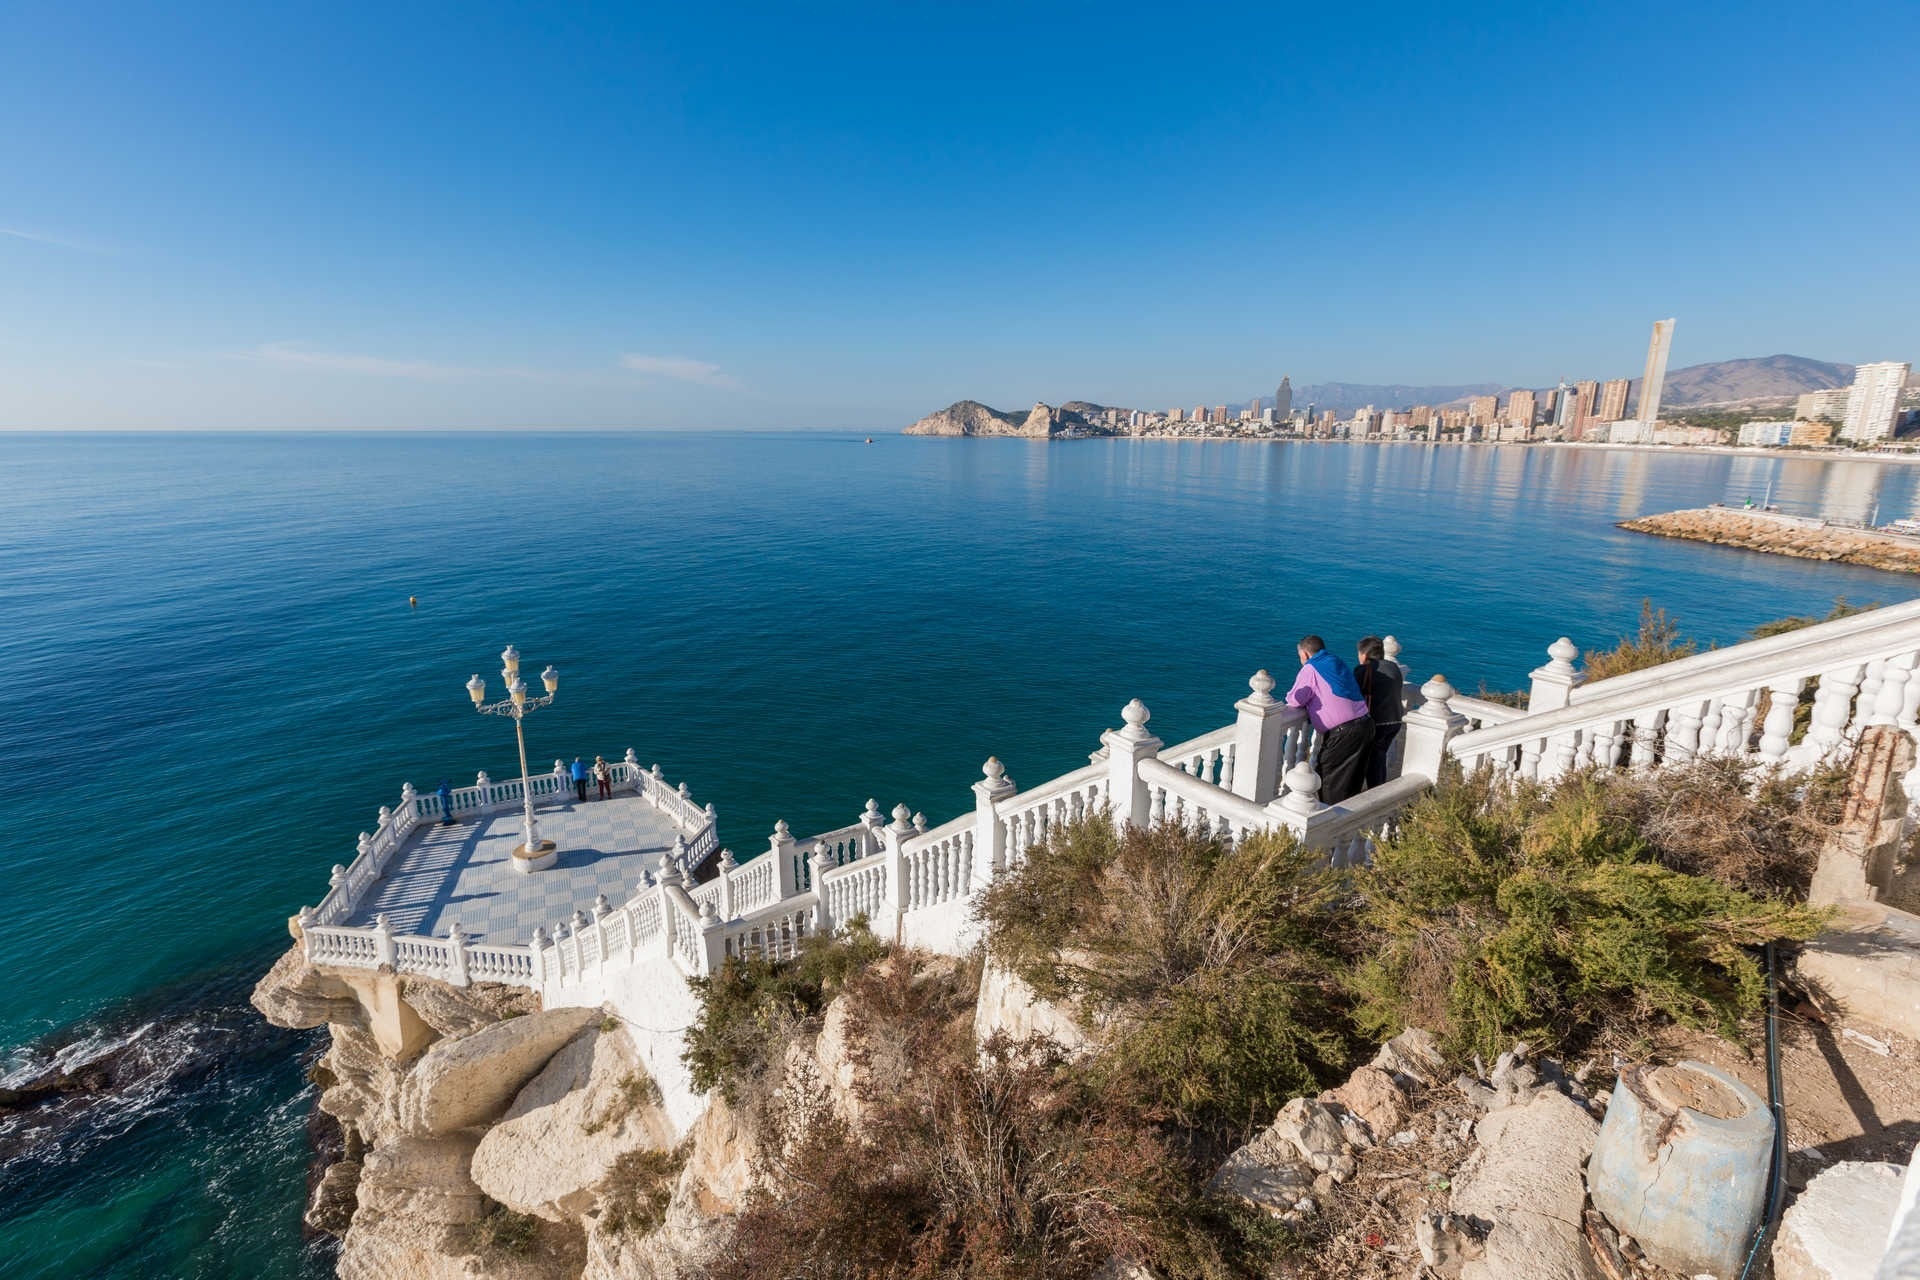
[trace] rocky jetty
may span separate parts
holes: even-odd
[[[1091,418],[1101,407],[1082,402],[1074,402],[1057,408],[1038,402],[1024,415],[1000,411],[975,401],[962,400],[905,428],[903,434],[931,436],[992,436],[1046,439],[1068,434],[1107,434]]]
[[[1632,531],[1810,559],[1842,562],[1894,572],[1920,573],[1920,541],[1877,533],[1871,530],[1833,526],[1821,521],[1732,508],[1712,507],[1656,514],[1622,522],[1618,527]]]

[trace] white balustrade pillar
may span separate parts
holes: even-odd
[[[625,780],[632,788],[637,795],[644,790],[644,783],[641,776],[643,772],[634,749],[630,747],[625,750],[623,763],[626,767]]]
[[[814,930],[817,936],[830,936],[837,924],[832,915],[824,876],[830,865],[825,845],[817,845],[809,857],[809,865],[812,889],[816,897]]]
[[[907,865],[905,843],[917,833],[912,820],[912,811],[903,803],[895,806],[892,812],[893,820],[882,832],[886,859],[887,895],[885,900],[894,913],[894,920],[873,920],[875,933],[883,938],[896,935],[898,917],[908,904]]]
[[[972,786],[976,799],[975,830],[975,854],[971,879],[973,888],[984,885],[997,878],[1006,867],[1008,851],[1005,827],[996,814],[996,802],[1015,793],[1017,788],[998,758],[991,757],[982,765],[983,779]]]
[[[483,815],[493,813],[492,782],[488,773],[483,769],[476,774],[475,786],[478,790],[477,805],[478,812]]]
[[[548,945],[548,935],[544,926],[536,926],[531,937],[529,945],[531,960],[532,980],[536,990],[543,988],[546,980],[546,949]]]
[[[731,920],[735,918],[733,883],[733,873],[737,866],[737,862],[729,849],[722,849],[718,862],[719,904],[720,917],[724,920]]]
[[[1405,690],[1411,692],[1417,687],[1412,684],[1412,670],[1409,659],[1405,657],[1401,644],[1394,635],[1387,635],[1381,640],[1385,660],[1394,664],[1399,669]]]
[[[1149,786],[1139,773],[1139,761],[1156,757],[1165,744],[1145,728],[1150,716],[1148,708],[1135,698],[1122,709],[1125,728],[1103,732],[1101,741],[1109,750],[1109,793],[1113,820],[1117,829],[1123,831],[1129,826],[1147,827],[1151,822]]]
[[[392,971],[396,962],[396,952],[393,929],[388,916],[384,913],[378,913],[375,918],[373,930],[376,964],[381,969]]]
[[[1905,705],[1907,687],[1912,675],[1908,658],[1891,658],[1884,663],[1882,674],[1882,682],[1870,711],[1869,724],[1898,724]]]
[[[1443,675],[1437,674],[1422,686],[1422,706],[1407,714],[1403,729],[1406,745],[1403,757],[1402,776],[1417,776],[1431,782],[1437,779],[1446,756],[1449,740],[1467,731],[1469,723],[1465,717],[1452,709],[1449,703],[1455,692]]]
[[[467,939],[457,919],[451,925],[448,935],[449,969],[447,979],[451,985],[458,987],[470,986],[467,946]]]
[[[1307,760],[1301,760],[1288,770],[1284,779],[1285,793],[1267,806],[1267,812],[1281,824],[1303,839],[1307,836],[1312,818],[1327,808],[1317,800],[1322,780]]]
[[[869,798],[859,820],[865,829],[861,843],[863,856],[877,851],[881,848],[880,833],[887,820],[874,798]]]
[[[1562,709],[1570,704],[1572,690],[1584,682],[1585,674],[1572,665],[1579,655],[1579,649],[1567,637],[1561,636],[1548,649],[1550,662],[1530,672],[1531,687],[1527,711],[1530,715]]]
[[[702,974],[710,975],[719,971],[725,964],[725,936],[724,923],[711,900],[702,901],[699,908],[700,915],[701,943],[699,954]]]
[[[794,857],[796,843],[785,820],[778,820],[769,841],[768,858],[773,858],[778,887],[777,899],[782,901],[799,891],[798,867]]]
[[[1262,669],[1249,679],[1250,694],[1235,703],[1236,715],[1233,740],[1234,768],[1231,789],[1234,794],[1261,804],[1271,801],[1278,794],[1281,756],[1287,725],[1288,703],[1271,695],[1276,683],[1268,671]]]
[[[410,829],[419,819],[417,808],[417,793],[411,782],[405,782],[402,787],[399,807],[400,823],[399,830],[404,831]]]

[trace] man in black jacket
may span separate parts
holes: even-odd
[[[1359,641],[1354,675],[1367,702],[1375,730],[1365,771],[1365,784],[1368,789],[1385,784],[1391,749],[1401,731],[1404,713],[1403,675],[1398,665],[1386,659],[1383,642],[1379,637],[1367,636]]]

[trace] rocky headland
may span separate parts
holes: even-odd
[[[999,411],[977,401],[963,400],[922,419],[904,429],[903,434],[928,436],[1011,437],[1046,439],[1070,435],[1108,434],[1092,419],[1101,407],[1083,402],[1073,402],[1057,407],[1038,402],[1025,414]]]
[[[1920,573],[1920,542],[1863,529],[1832,526],[1820,521],[1731,508],[1711,507],[1662,513],[1621,522],[1618,527],[1632,531],[1808,559],[1843,562],[1893,572]]]

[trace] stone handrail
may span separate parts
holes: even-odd
[[[1276,809],[1246,799],[1160,759],[1147,759],[1139,762],[1139,775],[1148,782],[1152,822],[1167,822],[1189,827],[1197,826],[1222,835],[1235,845],[1254,832],[1269,829],[1283,821]]]
[[[1236,765],[1234,736],[1236,725],[1229,724],[1159,752],[1159,759],[1224,788],[1231,788]]]
[[[536,964],[531,947],[472,943],[455,927],[446,938],[394,934],[383,915],[369,928],[310,925],[302,930],[308,960],[317,965],[412,974],[463,986],[478,981],[533,986]]]
[[[1833,754],[1866,723],[1895,723],[1913,727],[1920,702],[1920,682],[1910,678],[1920,653],[1920,601],[1676,661],[1635,675],[1645,677],[1625,684],[1610,679],[1571,692],[1582,695],[1566,705],[1452,737],[1447,751],[1469,769],[1485,764],[1530,778],[1554,777],[1585,763],[1611,767],[1681,763],[1703,754],[1754,755],[1768,763],[1806,764]],[[1808,679],[1818,677],[1812,722],[1803,742],[1793,743],[1794,709]],[[1763,700],[1768,710],[1763,724],[1755,725]]]
[[[1029,848],[1044,843],[1052,827],[1099,810],[1107,800],[1110,766],[1107,762],[1097,761],[1023,792],[1019,792],[994,801],[992,809],[1006,831],[1006,857],[1011,863],[1022,859]]]
[[[1368,860],[1378,839],[1393,832],[1400,814],[1431,785],[1427,778],[1413,776],[1392,779],[1339,805],[1321,808],[1308,818],[1305,842],[1309,848],[1325,851],[1332,866],[1342,868],[1360,865]]]
[[[1525,708],[1456,693],[1449,701],[1454,710],[1465,716],[1475,729],[1507,723],[1530,714]]]

